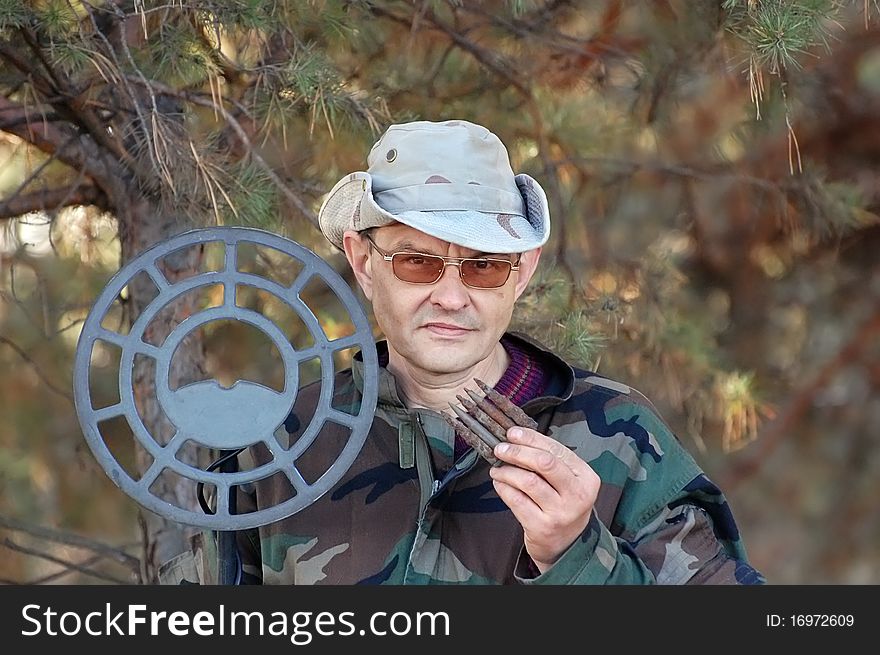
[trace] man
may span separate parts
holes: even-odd
[[[490,584],[604,584],[763,583],[763,577],[749,565],[734,519],[721,491],[709,481],[644,396],[623,384],[571,366],[527,337],[506,332],[516,301],[529,284],[549,235],[550,219],[545,193],[533,178],[512,172],[504,144],[489,130],[461,119],[436,123],[423,121],[391,126],[370,151],[368,171],[345,176],[329,193],[319,213],[321,230],[334,245],[342,249],[386,339],[377,344],[380,365],[378,406],[367,441],[351,469],[334,488],[314,504],[288,518],[250,532],[240,541],[244,581],[268,584],[441,583]],[[493,467],[466,444],[443,417],[468,389],[476,390],[476,378],[512,400],[537,422],[538,428],[513,427],[492,453],[503,465]],[[333,407],[357,407],[363,388],[362,363],[356,355],[351,369],[336,375]],[[287,426],[293,442],[305,428],[319,391],[314,385],[301,393]],[[290,495],[282,483],[256,483],[252,500],[257,506],[274,504]],[[301,458],[303,467],[321,469],[321,450],[312,448]]]

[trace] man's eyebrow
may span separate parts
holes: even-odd
[[[418,252],[431,255],[442,256],[437,253],[432,252],[430,248],[419,246],[408,240],[403,240],[389,248],[387,252],[399,252],[403,251],[412,252]],[[490,253],[481,251],[464,258],[471,258],[492,257],[501,259],[505,258],[505,254]]]
[[[408,240],[406,240],[393,244],[389,249],[390,252],[401,251],[413,251],[422,252],[426,254],[435,254],[429,252],[429,249],[420,247]]]

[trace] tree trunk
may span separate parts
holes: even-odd
[[[148,248],[187,229],[187,219],[158,213],[151,203],[140,199],[118,214],[123,266]],[[142,573],[145,583],[157,583],[158,566],[189,548],[189,538],[196,529],[173,522],[141,508],[143,545]],[[163,445],[174,435],[174,429],[159,405],[155,390],[155,366],[152,358],[136,358],[133,375],[133,392],[138,409],[147,431]],[[182,341],[172,360],[169,381],[171,389],[204,378],[204,354],[202,338],[197,330]],[[180,297],[151,321],[143,337],[147,342],[160,343],[170,331],[194,311],[194,297]],[[199,511],[192,482],[161,475],[151,487],[151,493],[188,511]],[[170,284],[199,272],[202,262],[202,249],[190,248],[164,258],[159,268]],[[133,324],[155,296],[155,288],[141,275],[129,285],[129,325]],[[143,473],[150,464],[149,456],[139,448],[137,466]],[[196,466],[195,456],[181,451],[177,456],[187,465]],[[151,337],[158,337],[159,341],[152,341]]]

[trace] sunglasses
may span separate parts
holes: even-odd
[[[519,259],[514,263],[506,259],[486,258],[464,258],[448,257],[415,252],[401,252],[387,253],[377,245],[369,235],[364,235],[372,246],[385,260],[391,262],[395,278],[408,283],[429,285],[437,282],[448,265],[457,266],[462,281],[466,286],[477,289],[488,289],[502,287],[507,281],[511,272],[519,270]]]

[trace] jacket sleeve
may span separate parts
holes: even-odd
[[[574,394],[547,419],[546,433],[573,449],[602,479],[602,487],[584,532],[545,573],[536,575],[523,548],[514,572],[517,581],[528,584],[670,584],[760,584],[766,581],[748,562],[746,551],[727,500],[719,488],[711,482],[651,402],[634,388],[588,373]]]
[[[670,585],[693,584],[764,584],[764,577],[749,564],[730,511],[719,490],[701,473],[683,489],[680,497],[668,503],[636,532],[627,536],[614,536],[593,511],[586,529],[552,567],[542,574],[531,578],[528,557],[523,549],[515,574],[518,580],[526,584],[621,585],[665,584]]]

